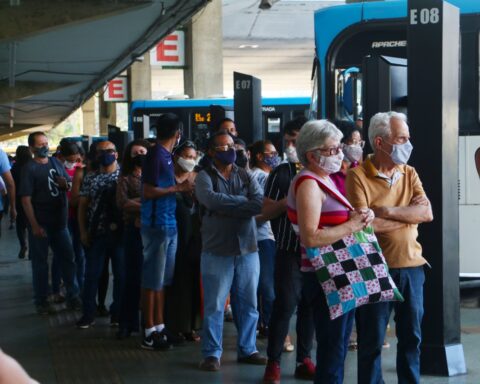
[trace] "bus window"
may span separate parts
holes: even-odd
[[[361,114],[361,75],[357,66],[345,69],[336,69],[335,72],[336,80],[335,84],[336,104],[335,108],[336,110],[336,119],[346,119],[354,122]]]
[[[313,63],[311,80],[312,82],[312,94],[310,103],[310,107],[308,113],[308,119],[316,119],[320,117],[318,115],[319,105],[318,106],[319,101],[318,95],[319,89],[319,71],[320,73],[319,61],[316,56]]]

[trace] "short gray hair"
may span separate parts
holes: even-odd
[[[387,112],[381,112],[374,115],[370,120],[368,131],[368,135],[370,144],[372,149],[375,150],[374,144],[374,140],[376,137],[380,137],[384,138],[389,136],[391,133],[391,119],[398,119],[406,123],[407,123],[407,116],[402,113],[391,111]]]
[[[296,140],[296,148],[299,161],[305,166],[309,165],[306,157],[306,153],[314,149],[322,147],[327,139],[332,138],[339,141],[342,139],[343,135],[341,131],[333,124],[327,120],[311,120],[303,125]]]

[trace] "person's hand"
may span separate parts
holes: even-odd
[[[351,226],[352,232],[356,232],[361,230],[366,227],[365,221],[367,217],[368,213],[362,213],[358,211],[351,211],[349,214],[349,222]]]
[[[17,215],[17,212],[15,206],[10,206],[10,210],[9,215],[10,213],[10,219],[11,223],[14,223],[16,219]]]
[[[180,192],[193,192],[194,190],[195,183],[191,180],[187,178],[186,180],[181,183],[177,185],[177,190]]]
[[[368,208],[364,208],[356,210],[359,212],[359,213],[364,215],[365,219],[364,218],[365,227],[369,226],[373,221],[375,217],[375,215],[374,211]]]
[[[65,177],[61,176],[57,176],[56,179],[56,183],[57,181],[58,187],[62,190],[68,190],[68,183]]]
[[[411,200],[409,205],[412,206],[417,206],[421,205],[424,206],[428,206],[430,203],[428,199],[425,195],[418,195],[414,197]]]
[[[86,232],[81,232],[80,234],[80,238],[81,242],[86,248],[90,247],[91,243],[91,239],[89,234]]]
[[[43,238],[47,236],[45,231],[44,228],[37,224],[38,225],[32,226],[32,232],[34,236],[35,237],[39,238]]]

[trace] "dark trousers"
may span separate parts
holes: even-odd
[[[342,384],[344,379],[344,364],[348,349],[349,336],[352,330],[355,311],[351,311],[333,320],[330,319],[328,306],[326,302],[325,295],[317,278],[315,273],[304,273],[304,286],[307,295],[307,299],[312,307],[315,326],[317,344],[315,384]]]
[[[397,375],[399,384],[405,384],[420,383],[420,359],[421,325],[423,314],[423,286],[425,278],[423,266],[410,268],[390,269],[390,273],[397,286],[404,298],[405,302],[385,302],[363,306],[357,309],[358,353],[358,384],[377,384],[384,383],[381,366],[381,359],[382,345],[385,337],[386,329],[392,309],[395,310],[396,335],[398,340],[397,349]]]
[[[139,319],[141,286],[141,278],[143,262],[143,251],[142,240],[140,232],[140,228],[136,228],[132,223],[125,226],[124,235],[125,267],[125,286],[124,293],[121,304],[119,323],[120,328],[130,332],[134,332],[139,331],[139,327],[140,323]]]
[[[267,355],[269,360],[280,362],[286,336],[288,335],[290,319],[297,308],[297,321],[296,325],[297,339],[297,362],[302,362],[304,358],[309,357],[312,348],[314,333],[313,313],[311,308],[306,299],[305,291],[303,287],[303,277],[300,271],[300,259],[298,254],[277,250],[277,254],[275,262],[275,272],[274,276],[275,296],[272,313],[270,320],[269,327]]]
[[[19,243],[21,248],[26,248],[27,246],[27,224],[28,222],[24,212],[22,208],[17,207],[16,229],[16,232]]]

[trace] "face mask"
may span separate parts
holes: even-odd
[[[265,157],[264,162],[272,169],[276,168],[281,162],[281,160],[279,156],[277,155],[278,156],[269,157]]]
[[[292,146],[290,146],[285,149],[285,151],[286,157],[288,161],[294,163],[298,163],[299,161],[297,154],[296,148]]]
[[[353,144],[355,145],[347,145],[343,147],[343,152],[346,159],[347,160],[352,163],[361,161],[363,156],[363,150],[361,146]]]
[[[413,149],[413,145],[408,140],[406,143],[402,144],[393,144],[392,147],[393,145],[392,151],[390,155],[392,160],[395,164],[400,165],[407,164],[408,161],[410,156]]]
[[[41,146],[43,147],[36,148],[34,149],[34,153],[40,158],[44,158],[48,157],[49,149],[49,147],[47,146]]]
[[[177,164],[186,172],[192,172],[196,165],[196,161],[193,159],[186,159],[182,157],[178,157]]]
[[[101,165],[105,167],[112,165],[116,160],[115,154],[113,152],[112,154],[108,153],[102,153],[102,154],[97,157],[99,158],[97,158],[100,164]]]
[[[66,169],[71,170],[75,167],[76,163],[77,162],[74,162],[64,161],[64,165]]]
[[[227,151],[223,152],[216,152],[215,158],[225,165],[229,165],[234,163],[236,159],[236,152],[234,148],[232,148]]]
[[[144,162],[144,158],[145,160],[146,155],[140,154],[132,158],[133,164],[138,167],[142,167],[142,166]]]
[[[236,158],[235,163],[238,167],[242,168],[246,168],[248,163],[248,159],[245,153],[245,151],[241,150],[237,150],[236,153]]]
[[[332,174],[338,172],[341,168],[342,163],[344,156],[342,152],[340,152],[336,155],[328,156],[319,155],[318,165],[324,172],[328,174]]]

